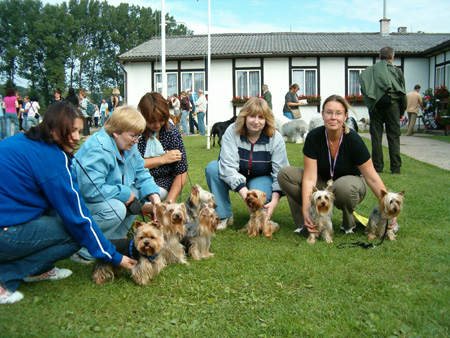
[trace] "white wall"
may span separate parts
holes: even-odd
[[[208,125],[211,127],[216,122],[229,120],[233,115],[233,107],[231,101],[233,96],[232,75],[232,60],[212,60],[211,65],[211,70],[210,83],[208,95],[209,106],[208,109]]]
[[[264,83],[262,84],[267,84],[272,95],[272,109],[275,116],[282,116],[283,114],[284,98],[289,89],[289,71],[288,58],[266,58],[263,63],[264,75]]]
[[[152,80],[151,63],[149,62],[131,62],[125,64],[124,67],[127,73],[127,77],[128,81],[127,86],[127,94],[126,101],[128,105],[137,106],[142,96],[148,92],[151,91],[153,78]]]
[[[409,58],[405,58],[404,65],[404,71],[406,92],[408,93],[414,90],[414,86],[418,83],[421,87],[420,93],[422,94],[425,90],[431,87],[428,81],[429,68],[429,64],[428,59]]]

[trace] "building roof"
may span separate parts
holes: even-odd
[[[442,33],[431,34],[423,33],[392,33],[384,37],[378,33],[267,33],[211,34],[211,58],[245,57],[313,56],[325,55],[332,56],[344,55],[377,56],[380,49],[385,46],[392,46],[398,56],[425,56],[427,50],[431,52],[438,46],[449,46],[450,33]],[[204,58],[207,53],[207,35],[189,35],[185,36],[166,36],[166,59],[171,60]],[[120,61],[140,61],[153,60],[160,57],[161,51],[161,40],[158,36],[149,40],[119,56]]]

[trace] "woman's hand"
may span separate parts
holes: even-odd
[[[173,150],[171,150],[167,151],[164,155],[161,156],[164,158],[164,162],[167,164],[173,163],[176,162],[181,161],[182,157],[182,153],[177,149]]]
[[[127,206],[128,206],[134,201],[135,197],[134,193],[132,191],[130,197],[128,200],[125,204]]]
[[[388,229],[391,230],[396,227],[397,223],[397,217],[394,217],[392,220],[392,225],[388,225]]]
[[[267,210],[268,214],[268,220],[270,220],[273,213],[278,203],[278,201],[271,200],[273,201],[270,202],[263,206]]]
[[[122,260],[119,265],[123,268],[127,270],[131,270],[134,265],[137,264],[137,261],[128,257],[124,255],[122,259]]]
[[[316,233],[319,231],[316,229],[317,225],[313,223],[312,219],[311,221],[309,210],[307,211],[304,210],[303,212],[304,222],[306,227],[308,231],[308,232],[312,233]]]

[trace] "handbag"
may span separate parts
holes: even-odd
[[[301,118],[301,114],[300,109],[298,106],[296,108],[292,108],[292,107],[288,105],[287,107],[288,107],[294,118],[294,119],[298,119]]]

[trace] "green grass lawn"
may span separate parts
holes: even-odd
[[[449,211],[450,172],[403,156],[402,175],[381,174],[382,179],[390,191],[406,190],[404,210],[399,217],[401,227],[397,242],[386,242],[376,249],[366,250],[359,248],[337,249],[340,243],[367,239],[361,226],[355,234],[345,235],[338,231],[343,216],[336,208],[333,218],[335,232],[333,245],[320,240],[314,245],[308,245],[306,238],[293,233],[294,227],[286,198],[281,200],[272,218],[282,226],[272,240],[260,237],[252,239],[237,231],[248,221],[249,215],[239,195],[231,192],[235,224],[212,239],[211,251],[217,255],[213,258],[187,265],[170,265],[148,286],[137,286],[126,271],[113,282],[100,287],[90,280],[91,267],[67,260],[57,263],[58,267],[71,269],[75,273],[65,280],[22,284],[19,290],[26,296],[20,303],[0,306],[0,337],[7,337],[302,337],[448,337],[450,333],[450,268],[449,245],[450,222]],[[217,159],[220,148],[206,149],[206,137],[184,137],[188,155],[190,180],[207,189],[204,170],[209,161]],[[301,166],[302,145],[286,144],[291,165]],[[357,210],[366,217],[377,202],[371,191]],[[189,179],[179,201],[184,201],[190,192]]]

